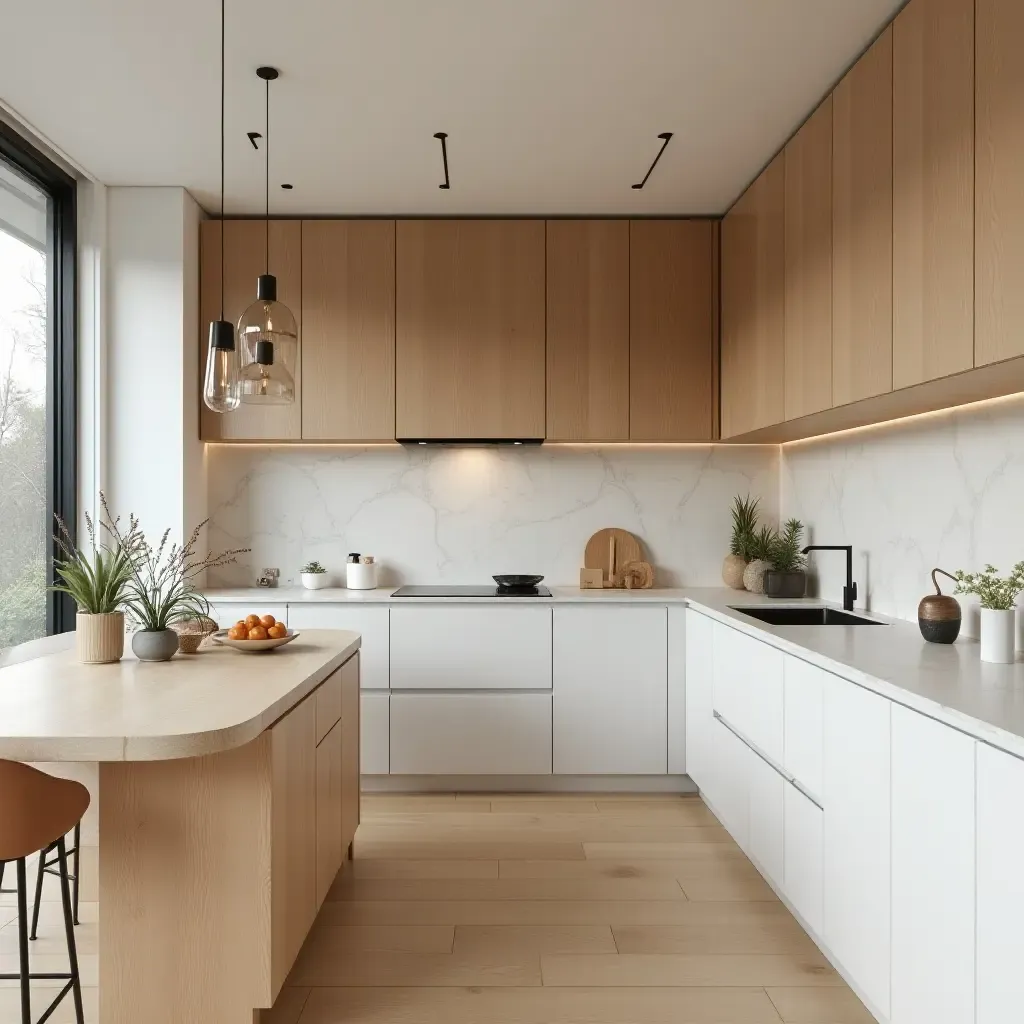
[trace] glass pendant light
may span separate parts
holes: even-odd
[[[241,400],[246,403],[268,405],[292,403],[295,397],[294,370],[297,361],[298,333],[295,318],[289,309],[277,299],[277,280],[269,271],[269,83],[278,77],[278,71],[271,67],[259,67],[256,74],[266,83],[266,133],[264,141],[266,165],[266,252],[267,272],[258,278],[256,301],[244,311],[238,322],[238,335],[242,342],[244,364],[240,373]]]
[[[207,359],[203,393],[204,402],[214,413],[226,413],[238,408],[240,401],[240,388],[234,326],[224,319],[224,217],[225,143],[225,0],[221,0],[221,109],[220,192],[220,251],[221,273],[220,319],[210,323]]]

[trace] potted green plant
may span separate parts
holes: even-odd
[[[111,528],[117,522],[111,520],[105,497],[101,494],[102,515],[99,532],[89,513],[85,515],[89,544],[87,549],[78,546],[62,520],[56,516],[57,530],[54,538],[60,554],[54,561],[54,569],[58,582],[51,589],[70,595],[76,605],[76,649],[78,660],[85,664],[103,664],[117,662],[123,657],[125,625],[122,607],[132,572],[130,555],[116,538]],[[106,534],[110,542],[98,540],[98,534]]]
[[[802,552],[804,527],[801,521],[791,517],[785,524],[781,532],[776,535],[768,553],[768,560],[771,566],[764,574],[764,592],[768,597],[787,598],[802,598],[806,590],[806,559]]]
[[[115,520],[112,529],[121,546],[129,555],[132,567],[124,602],[133,626],[132,649],[140,661],[165,661],[173,657],[179,646],[178,634],[173,627],[176,623],[205,618],[210,606],[196,587],[197,578],[207,570],[235,562],[237,555],[250,549],[234,549],[215,555],[200,557],[195,553],[200,532],[209,520],[201,522],[183,543],[169,543],[170,530],[165,530],[156,548],[149,544],[136,519],[131,516],[128,533],[120,533]]]
[[[330,581],[327,574],[327,570],[316,559],[306,563],[300,570],[300,578],[302,585],[305,589],[314,590],[326,589]]]
[[[745,498],[735,497],[731,508],[732,530],[730,542],[730,552],[723,562],[722,577],[727,586],[739,590],[743,589],[743,575],[748,562],[752,556],[751,548],[759,516],[759,499],[752,499],[748,494]]]
[[[763,525],[751,536],[748,547],[748,552],[750,557],[743,574],[743,584],[745,589],[752,593],[760,594],[764,593],[764,578],[766,573],[771,567],[771,554],[777,539],[777,530],[767,525]]]
[[[1016,659],[1015,600],[1024,589],[1024,562],[1018,562],[1012,569],[1008,577],[1002,578],[997,575],[998,571],[993,565],[987,563],[981,573],[966,573],[962,570],[956,570],[955,577],[957,584],[955,594],[974,594],[981,600],[981,660],[996,663],[1012,663]]]

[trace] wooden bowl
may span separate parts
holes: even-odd
[[[285,637],[275,639],[259,640],[232,640],[227,635],[228,630],[220,630],[212,635],[212,642],[235,649],[243,653],[265,653],[287,644],[298,637],[299,633],[289,630]]]

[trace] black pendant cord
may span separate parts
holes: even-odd
[[[643,188],[660,159],[673,135],[673,132],[662,132],[657,137],[663,140],[661,147],[641,182],[632,185],[631,188],[635,190],[639,190]]]
[[[226,20],[226,0],[221,0],[221,79],[220,83],[221,91],[220,100],[221,104],[220,159],[220,321],[224,321],[225,304],[224,300],[225,288],[225,224],[224,220],[225,206],[225,77],[226,49],[225,42],[226,32],[225,28]]]
[[[265,80],[266,90],[265,117],[265,205],[266,218],[265,225],[266,273],[270,275],[269,260],[269,95],[270,77]]]

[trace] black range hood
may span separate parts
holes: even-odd
[[[398,443],[407,446],[480,447],[515,446],[537,446],[543,443],[544,438],[398,438]]]

